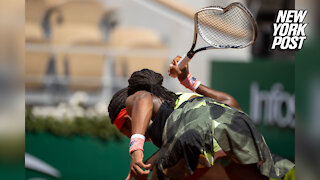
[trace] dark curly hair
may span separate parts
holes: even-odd
[[[126,100],[128,96],[128,88],[125,88],[118,91],[118,92],[114,94],[109,104],[108,109],[109,117],[110,117],[112,124],[120,111],[122,109],[126,107],[125,104]]]
[[[173,106],[175,105],[176,98],[177,98],[176,94],[168,90],[162,86],[163,80],[163,76],[160,74],[153,71],[149,69],[142,69],[142,70],[134,72],[129,79],[129,86],[126,88],[122,89],[113,95],[108,107],[108,111],[112,124],[114,121],[121,109],[126,108],[125,103],[128,96],[133,94],[138,91],[144,90],[147,91],[160,98],[164,101]]]
[[[144,90],[149,92],[158,97],[169,104],[173,106],[175,105],[175,102],[177,98],[176,94],[170,91],[164,87],[162,86],[163,80],[163,76],[160,74],[153,71],[149,69],[142,69],[142,70],[134,72],[131,76],[128,81],[129,83],[128,90],[128,94],[129,96],[133,94],[138,91]]]

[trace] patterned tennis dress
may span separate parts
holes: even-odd
[[[234,161],[241,164],[252,164],[256,163],[261,174],[271,178],[281,178],[294,167],[294,164],[288,160],[272,155],[263,137],[258,131],[253,123],[248,116],[243,112],[210,98],[204,97],[197,97],[190,100],[186,100],[186,96],[182,93],[177,100],[175,110],[163,116],[167,116],[166,121],[162,122],[164,128],[160,131],[162,135],[161,142],[155,143],[160,149],[160,153],[155,163],[157,169],[159,180],[166,176],[173,179],[178,179],[190,175],[197,166],[202,156],[208,162],[203,165],[210,167],[213,163],[213,156],[220,148]],[[151,127],[147,132],[154,132]]]

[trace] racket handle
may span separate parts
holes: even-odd
[[[177,64],[180,70],[190,61],[190,59],[186,53]]]

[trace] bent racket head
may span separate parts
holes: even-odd
[[[201,9],[195,13],[194,18],[194,37],[192,46],[188,53],[184,55],[178,63],[179,68],[181,69],[190,61],[194,54],[200,51],[211,49],[236,48],[244,48],[254,43],[256,39],[257,35],[257,26],[255,21],[252,15],[248,9],[240,3],[236,2],[238,3],[233,3],[224,8],[217,6],[212,6]],[[206,46],[195,50],[195,45],[196,47],[198,33],[210,46]]]
[[[216,48],[243,48],[248,46],[254,43],[256,39],[257,35],[257,26],[255,21],[252,15],[248,9],[240,3],[233,3],[224,8],[218,6],[214,6],[208,7],[201,9],[195,13],[194,19],[195,23],[195,35],[194,42],[197,39],[196,34],[200,33],[200,36],[212,47],[205,47],[205,49]],[[198,50],[204,50],[203,48]]]

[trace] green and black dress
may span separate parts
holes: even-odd
[[[213,99],[205,97],[197,97],[190,100],[185,100],[188,95],[181,94],[177,100],[176,107],[171,107],[165,103],[160,107],[157,117],[153,121],[147,132],[154,144],[160,148],[160,152],[155,164],[157,169],[158,176],[161,180],[164,175],[171,178],[178,179],[191,175],[198,164],[201,157],[205,157],[208,166],[213,165],[213,156],[220,148],[234,161],[243,164],[257,164],[260,173],[271,178],[281,178],[294,167],[293,163],[287,160],[272,155],[263,137],[258,131],[248,116],[244,113],[236,109],[230,107]]]

